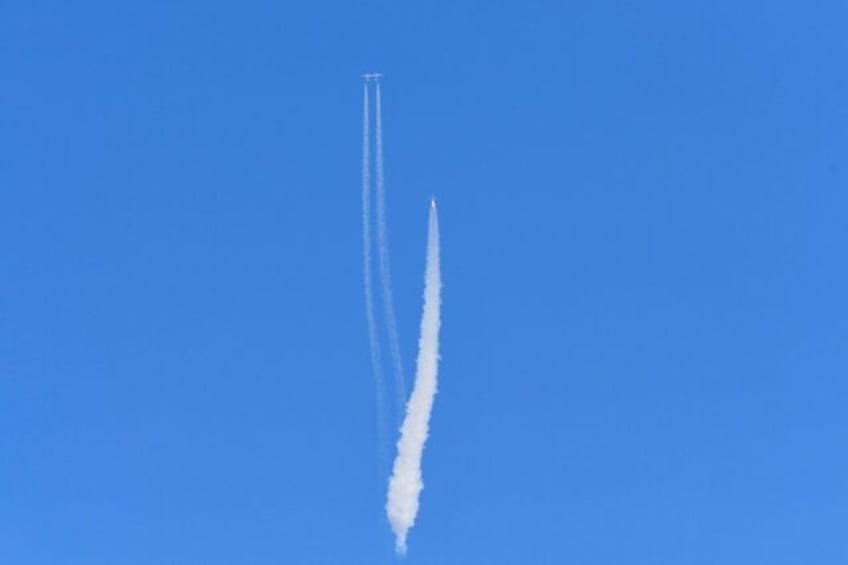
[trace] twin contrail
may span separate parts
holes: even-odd
[[[438,218],[435,198],[431,203],[429,225],[424,301],[415,384],[407,408],[407,413],[402,426],[400,439],[397,445],[398,451],[389,485],[386,509],[389,520],[396,537],[396,548],[399,554],[405,553],[408,531],[414,524],[419,504],[419,494],[423,487],[421,476],[421,463],[434,397],[436,392],[439,355],[439,344],[441,285]]]
[[[386,413],[384,391],[385,385],[375,317],[371,263],[372,248],[371,233],[371,186],[370,163],[370,133],[368,83],[364,84],[363,111],[362,166],[362,209],[363,231],[363,263],[365,300],[372,368],[374,373],[378,419],[378,429],[380,444],[381,458],[385,456],[384,452],[388,434],[386,427]]]
[[[377,390],[378,414],[381,430],[381,444],[385,444],[386,409],[384,396],[385,386],[382,364],[382,358],[377,329],[374,298],[372,267],[372,228],[376,231],[376,243],[384,318],[391,356],[396,396],[396,410],[398,422],[404,406],[406,395],[404,373],[394,306],[386,213],[386,199],[383,152],[382,119],[379,74],[362,75],[366,79],[363,92],[362,186],[363,248],[365,298],[372,362]],[[376,218],[372,227],[372,192],[369,108],[369,83],[376,81],[375,117],[376,167]]]

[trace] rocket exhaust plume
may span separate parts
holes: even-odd
[[[401,430],[401,436],[397,444],[398,450],[389,484],[386,509],[389,521],[396,537],[396,549],[399,554],[405,554],[408,531],[414,524],[419,505],[419,494],[423,487],[421,476],[421,464],[424,446],[428,433],[429,422],[437,384],[439,349],[441,286],[438,217],[435,199],[432,199],[430,209],[423,314],[414,388],[407,406],[407,412]]]
[[[378,431],[381,455],[381,459],[386,457],[384,451],[387,443],[388,433],[386,427],[384,389],[385,385],[374,310],[374,297],[371,266],[372,245],[371,236],[371,195],[370,150],[369,141],[370,135],[368,84],[364,84],[362,156],[362,211],[363,233],[363,256],[364,290],[372,368],[374,373],[378,422]]]
[[[376,80],[376,94],[375,106],[376,122],[376,207],[377,219],[376,224],[379,265],[385,318],[394,375],[397,404],[397,415],[401,414],[406,397],[406,388],[395,313],[394,309],[386,215],[386,198],[384,176],[380,81]]]

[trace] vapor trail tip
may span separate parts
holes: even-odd
[[[395,547],[396,555],[402,558],[406,556],[407,552],[406,537],[404,534],[402,539],[398,539]]]

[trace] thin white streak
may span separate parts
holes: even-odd
[[[438,216],[434,199],[430,209],[424,301],[416,376],[414,388],[407,407],[407,413],[402,426],[400,439],[397,444],[398,450],[389,484],[386,509],[389,521],[396,537],[396,549],[399,554],[406,553],[406,541],[409,530],[414,524],[419,506],[419,495],[423,487],[421,467],[424,445],[428,435],[429,422],[437,384],[438,371],[441,287]]]
[[[384,391],[385,385],[375,315],[372,275],[371,200],[370,145],[369,105],[368,86],[366,81],[363,91],[363,126],[362,149],[362,215],[363,237],[363,270],[366,313],[372,367],[374,375],[378,421],[379,447],[381,462],[381,468],[386,457],[385,453],[388,442],[388,437]]]
[[[394,374],[396,396],[397,400],[397,414],[401,415],[406,399],[406,387],[396,319],[393,301],[393,295],[391,277],[390,254],[387,230],[386,209],[386,197],[384,175],[381,98],[380,84],[378,80],[376,84],[376,99],[375,103],[376,125],[376,188],[377,238],[378,254],[385,319]]]

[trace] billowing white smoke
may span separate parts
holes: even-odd
[[[376,223],[378,253],[385,319],[394,374],[398,415],[402,412],[403,407],[406,397],[406,388],[395,313],[394,309],[391,276],[390,256],[387,230],[386,209],[386,198],[384,173],[381,100],[380,83],[376,82],[375,118],[376,124]]]
[[[421,463],[424,446],[428,433],[429,421],[436,391],[439,355],[439,344],[441,285],[438,218],[436,204],[433,199],[430,211],[424,301],[416,376],[413,391],[407,406],[407,412],[401,430],[401,436],[397,444],[398,450],[389,484],[386,511],[396,538],[397,553],[405,554],[408,531],[414,524],[419,505],[419,496],[423,486],[421,475]]]

